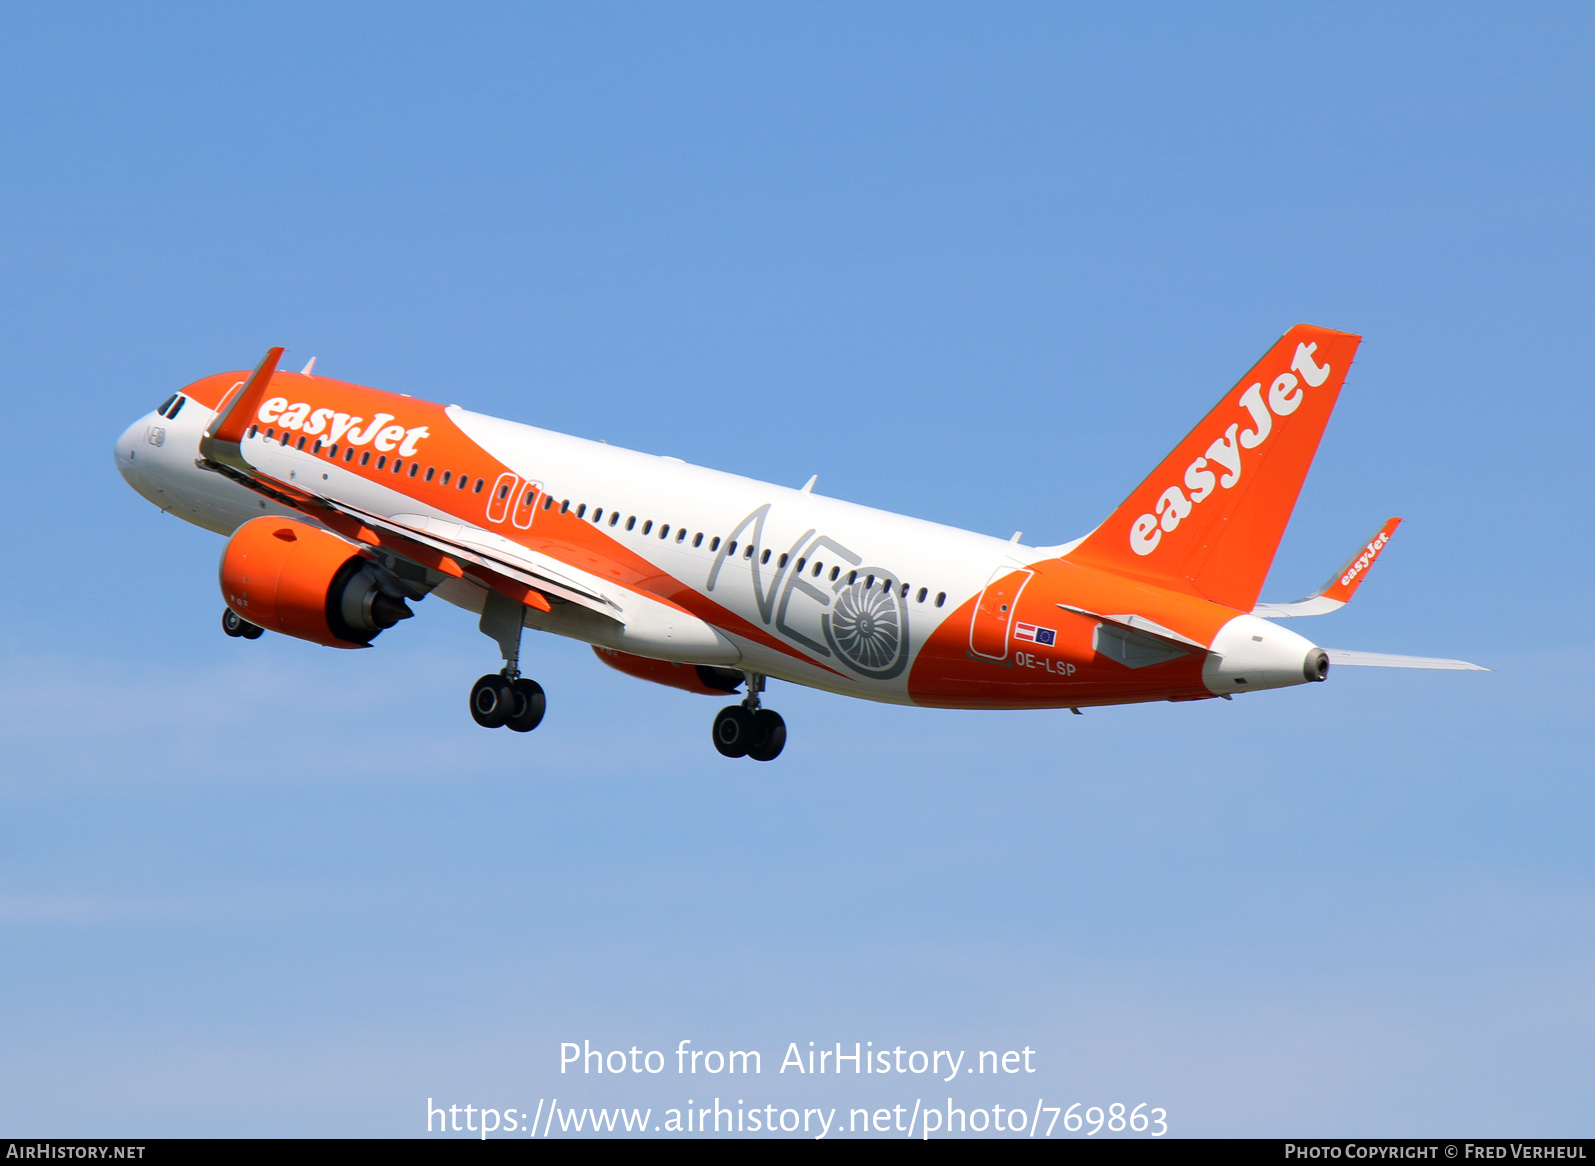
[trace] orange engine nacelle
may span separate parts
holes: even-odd
[[[402,600],[382,590],[376,566],[345,541],[324,530],[299,521],[261,516],[242,525],[229,540],[220,564],[220,584],[227,605],[237,616],[266,629],[335,648],[367,647],[378,633],[413,614]]]
[[[735,692],[743,681],[743,674],[736,669],[679,663],[643,657],[595,645],[593,651],[604,663],[626,674],[656,683],[700,694],[722,696]]]

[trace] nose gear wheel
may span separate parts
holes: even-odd
[[[240,617],[230,608],[225,608],[222,617],[222,626],[226,635],[236,638],[257,639],[263,634],[264,629]]]

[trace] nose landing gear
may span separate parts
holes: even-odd
[[[786,739],[786,727],[783,719],[773,710],[760,707],[760,694],[764,687],[765,676],[749,672],[747,695],[741,704],[726,707],[717,714],[712,727],[712,737],[715,747],[723,756],[735,758],[746,756],[758,761],[772,761],[782,752]]]
[[[239,616],[230,608],[224,608],[222,619],[222,626],[226,635],[233,638],[258,639],[263,633],[263,628],[248,621]]]

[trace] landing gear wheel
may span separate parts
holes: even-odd
[[[712,734],[715,747],[723,756],[734,758],[747,756],[755,734],[753,713],[739,705],[723,708],[717,715],[713,723]]]
[[[747,755],[756,761],[765,762],[773,760],[782,752],[786,739],[786,728],[783,718],[771,709],[760,708],[752,713],[753,728]]]
[[[510,729],[517,732],[530,732],[539,725],[546,711],[546,697],[543,689],[536,681],[522,677],[509,683],[509,711],[503,723]]]
[[[473,719],[482,727],[493,728],[504,726],[510,713],[514,707],[514,696],[508,680],[500,674],[491,674],[482,677],[473,685],[470,696],[470,708]]]
[[[222,619],[222,626],[226,635],[235,638],[257,639],[263,634],[263,629],[238,616],[231,608],[224,608]]]

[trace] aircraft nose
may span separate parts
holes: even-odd
[[[164,507],[160,477],[160,455],[167,439],[166,420],[153,411],[129,425],[117,439],[113,451],[113,459],[119,473],[127,484],[144,498]]]
[[[139,471],[138,460],[140,446],[147,444],[153,413],[131,423],[116,440],[113,452],[114,461],[118,470],[125,479]]]

